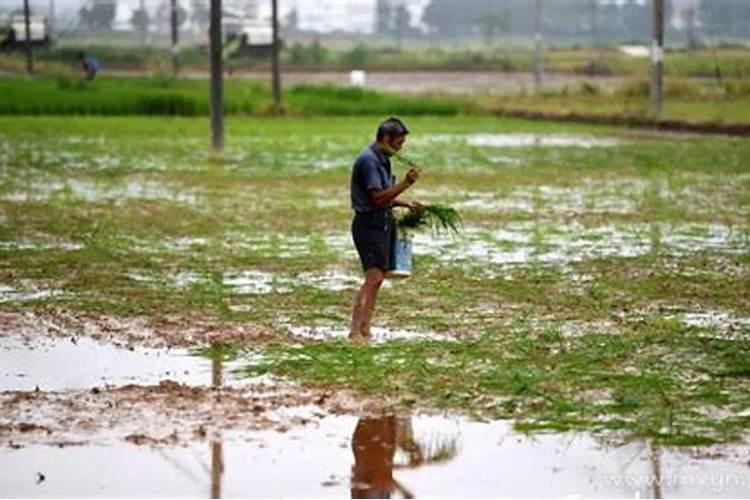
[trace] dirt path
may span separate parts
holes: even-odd
[[[533,73],[517,72],[483,71],[371,71],[366,73],[365,87],[375,90],[408,93],[417,93],[434,92],[456,94],[469,94],[477,92],[487,92],[499,94],[511,94],[524,90],[531,90],[534,86],[534,77]],[[346,85],[350,84],[350,71],[284,71],[282,75],[283,85],[290,86],[304,84],[329,84]],[[604,85],[616,85],[622,83],[623,77],[593,77],[564,73],[548,73],[545,77],[545,88],[552,90],[583,81]],[[232,74],[227,78],[234,79],[265,81],[270,79],[270,73],[266,71],[239,71]],[[110,70],[106,74],[116,76],[148,76],[150,72],[125,70]],[[187,70],[182,73],[183,77],[198,79],[208,79],[208,71],[195,71]]]

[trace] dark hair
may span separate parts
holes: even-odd
[[[409,130],[399,118],[395,117],[390,117],[379,125],[376,136],[376,140],[379,141],[383,139],[387,135],[395,137],[405,136],[409,134]]]

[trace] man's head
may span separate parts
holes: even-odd
[[[384,150],[386,154],[390,156],[394,152],[399,151],[402,147],[409,132],[408,128],[405,125],[399,118],[394,117],[390,117],[379,125],[376,136],[376,141],[383,146],[385,146]]]
[[[83,61],[85,60],[86,56],[85,52],[81,51],[79,51],[77,55],[79,61]]]

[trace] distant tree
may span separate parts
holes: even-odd
[[[365,44],[359,43],[350,50],[341,54],[341,63],[348,68],[353,69],[361,69],[366,68],[372,57],[372,53]]]
[[[160,30],[168,33],[171,29],[171,1],[166,0],[159,5],[156,14],[156,20]],[[182,28],[188,19],[188,11],[178,3],[177,6],[177,20],[178,28]]]
[[[288,48],[288,59],[290,63],[297,65],[319,66],[328,60],[329,56],[328,50],[324,47],[317,38],[307,47],[299,42],[295,42]]]
[[[111,31],[113,22],[115,18],[117,5],[115,0],[103,0],[101,1],[96,1],[89,7],[82,7],[79,11],[80,20],[82,25],[92,31],[98,31],[100,30]]]
[[[646,40],[650,39],[652,22],[652,15],[651,2],[642,4],[635,0],[629,0],[621,7],[623,23],[625,30],[625,38],[632,40]]]
[[[151,20],[149,14],[142,2],[141,6],[133,11],[130,21],[130,23],[139,35],[144,44],[146,40]]]
[[[401,49],[402,39],[410,33],[411,29],[411,15],[405,5],[401,4],[395,10],[393,16],[393,31],[396,36],[399,49]]]
[[[375,24],[374,29],[376,34],[390,34],[394,27],[394,10],[390,0],[377,0],[375,8]]]
[[[750,35],[750,2],[746,0],[705,0],[700,4],[699,17],[712,35],[719,35],[747,39]]]
[[[191,5],[192,9],[191,20],[198,28],[201,33],[207,32],[209,26],[210,16],[210,12],[206,0],[192,0]]]
[[[488,13],[480,18],[477,23],[480,33],[485,44],[489,46],[494,44],[496,37],[507,32],[510,27],[509,19],[507,14],[502,14]]]
[[[297,8],[293,8],[285,17],[283,23],[282,22],[285,33],[290,34],[295,33],[299,31],[299,16]]]
[[[423,12],[422,20],[428,27],[431,33],[436,35],[453,37],[470,33],[473,25],[479,17],[478,3],[473,1],[467,2],[452,0],[431,0]]]

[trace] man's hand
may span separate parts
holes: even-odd
[[[405,181],[410,185],[414,184],[420,176],[423,170],[419,167],[412,167],[407,173],[405,177]]]
[[[410,201],[405,203],[405,206],[412,211],[416,211],[420,209],[424,208],[424,204],[421,203],[417,201]]]

